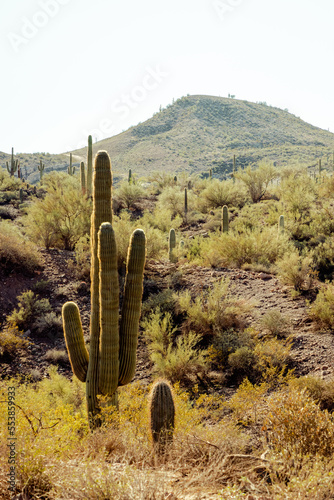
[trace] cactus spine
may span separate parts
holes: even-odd
[[[228,232],[229,228],[228,212],[228,208],[225,204],[222,208],[222,214],[221,227],[221,231],[224,232]]]
[[[161,380],[154,384],[150,397],[150,424],[152,437],[155,451],[159,455],[164,454],[167,450],[168,446],[172,443],[175,417],[175,406],[171,387],[167,381]]]
[[[80,381],[86,382],[86,392],[88,415],[90,427],[94,428],[101,424],[98,415],[97,395],[102,394],[113,397],[119,385],[130,383],[135,371],[138,330],[143,284],[143,275],[145,259],[145,233],[139,229],[135,230],[131,236],[128,253],[126,275],[120,326],[119,322],[119,291],[117,267],[117,255],[115,237],[112,225],[111,191],[112,181],[110,159],[106,151],[100,151],[95,158],[93,189],[93,208],[91,224],[91,297],[90,346],[89,355],[85,346],[78,307],[72,301],[64,304],[62,313],[65,339],[73,371]]]
[[[18,166],[18,160],[14,160],[14,149],[12,146],[11,159],[10,168],[8,162],[6,162],[7,170],[10,175],[10,176],[14,176],[14,174],[17,170]]]
[[[45,165],[42,162],[42,160],[40,160],[40,164],[38,165],[38,169],[40,173],[40,182],[42,185],[42,179],[44,172]]]
[[[80,179],[82,194],[85,195],[86,193],[86,180],[85,169],[84,162],[81,162],[80,167]]]
[[[172,228],[170,229],[169,238],[169,258],[170,262],[173,262],[175,259],[174,250],[176,246],[176,234],[174,229]]]
[[[91,197],[92,191],[92,182],[93,164],[93,160],[92,141],[92,137],[90,134],[88,137],[88,141],[87,162],[87,178],[86,187],[87,195]]]
[[[73,174],[74,176],[75,171],[75,167],[73,166],[72,159],[72,153],[70,153],[70,165],[68,167],[68,174],[72,176]]]

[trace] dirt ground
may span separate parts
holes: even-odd
[[[153,283],[160,290],[167,287],[171,276],[179,275],[179,285],[188,289],[195,295],[208,288],[223,277],[229,277],[231,292],[238,297],[251,301],[253,305],[247,319],[249,326],[258,327],[261,316],[270,310],[277,310],[291,321],[289,334],[294,338],[291,353],[296,375],[313,374],[327,379],[333,377],[334,367],[334,335],[330,332],[318,331],[309,317],[306,297],[292,298],[289,288],[282,286],[275,275],[234,269],[214,269],[173,264],[165,261],[148,261],[146,264],[144,296],[148,296]],[[48,298],[55,313],[60,316],[62,305],[69,299],[77,303],[81,312],[83,326],[87,339],[89,330],[90,291],[88,282],[78,280],[71,264],[74,257],[73,253],[54,249],[49,251],[40,250],[43,257],[42,268],[31,277],[24,276],[18,270],[6,276],[1,275],[0,300],[0,319],[4,320],[17,304],[16,297],[25,290],[32,289],[44,279],[48,284],[41,296]],[[0,367],[0,377],[6,377],[21,373],[44,377],[50,364],[44,357],[46,352],[51,349],[65,349],[64,339],[61,330],[56,337],[30,335],[29,330],[26,334],[32,341],[27,351],[23,351],[13,360],[2,360]],[[139,340],[137,369],[135,378],[147,381],[151,380],[150,371],[151,367],[144,341],[140,335]],[[70,365],[66,362],[59,365],[59,371],[66,376],[72,377]]]

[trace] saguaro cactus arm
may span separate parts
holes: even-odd
[[[77,305],[73,302],[68,302],[63,305],[62,312],[65,340],[71,365],[73,372],[81,382],[85,382],[88,368],[89,358],[88,352],[85,345],[81,321],[79,310]]]
[[[146,239],[144,231],[140,229],[136,229],[132,234],[129,246],[127,261],[127,269],[124,290],[124,295],[121,314],[120,333],[120,352],[119,357],[120,361],[119,376],[119,385],[124,385],[130,382],[134,376],[136,364],[136,353],[138,337],[139,320],[141,311],[141,304],[143,288],[143,276],[146,253]]]

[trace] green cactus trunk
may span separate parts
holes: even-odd
[[[132,171],[133,170],[129,169],[128,174],[128,183],[131,184],[132,180]]]
[[[75,167],[73,165],[72,157],[72,153],[70,153],[70,165],[68,167],[68,174],[72,176],[73,174],[74,176],[75,171]]]
[[[161,380],[154,384],[150,396],[150,425],[154,448],[155,452],[159,455],[165,454],[171,444],[173,439],[173,435],[175,416],[175,406],[171,387],[167,381]]]
[[[43,181],[42,180],[44,172],[45,165],[42,162],[42,160],[40,160],[40,164],[38,165],[38,169],[40,173],[40,183],[41,185]]]
[[[92,136],[90,134],[88,137],[88,142],[87,163],[87,180],[86,184],[87,196],[91,196],[92,192],[93,162],[92,140]]]
[[[175,255],[174,251],[176,246],[176,234],[174,229],[172,228],[170,229],[169,238],[169,260],[170,262],[174,262],[175,260]]]
[[[225,232],[227,233],[229,229],[228,209],[228,208],[225,204],[222,208],[222,214],[221,227],[221,231],[225,233]]]
[[[86,193],[86,180],[85,169],[84,162],[81,162],[80,167],[80,176],[81,190],[83,195],[87,194]]]
[[[102,423],[98,417],[99,409],[97,399],[97,394],[103,394],[115,399],[115,393],[118,386],[130,382],[135,372],[137,340],[143,285],[143,275],[145,260],[145,233],[139,229],[135,230],[130,241],[120,327],[118,322],[119,314],[119,297],[116,242],[112,224],[111,192],[112,182],[110,159],[106,151],[100,151],[95,160],[93,191],[93,208],[91,224],[91,298],[90,349],[88,354],[85,346],[78,307],[72,301],[63,305],[63,322],[65,339],[73,371],[80,380],[86,382],[86,393],[89,423],[92,430]]]
[[[7,170],[10,175],[10,176],[14,176],[14,173],[17,171],[18,167],[18,160],[14,160],[14,148],[12,148],[11,157],[11,159],[10,168],[8,162],[6,162]]]

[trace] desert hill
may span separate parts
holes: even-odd
[[[323,167],[332,169],[333,165],[334,134],[309,124],[285,110],[269,106],[265,103],[254,103],[237,99],[209,96],[194,95],[182,97],[153,115],[153,117],[115,136],[98,142],[93,145],[93,154],[102,149],[106,149],[111,157],[114,173],[124,176],[130,168],[140,176],[149,174],[162,169],[167,172],[176,173],[183,171],[193,174],[207,172],[212,167],[214,176],[224,178],[232,170],[233,156],[236,155],[236,165],[241,167],[264,160],[275,162],[278,167],[293,162],[315,168],[320,157]],[[58,156],[45,153],[37,153],[33,155],[17,155],[22,167],[26,167],[30,184],[39,181],[38,165],[41,158],[45,165],[45,172],[52,170],[65,170],[69,162],[69,152]],[[72,151],[74,164],[79,165],[80,161],[86,161],[87,148]],[[0,152],[0,164],[4,165],[10,156]]]

